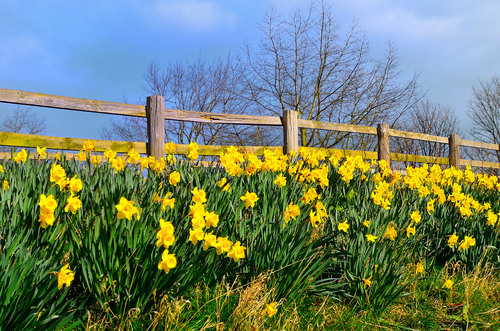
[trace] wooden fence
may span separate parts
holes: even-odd
[[[361,155],[366,159],[375,159],[379,160],[442,164],[457,167],[468,165],[473,167],[500,168],[500,163],[460,159],[460,147],[464,146],[499,151],[499,145],[460,139],[456,134],[446,137],[396,130],[392,129],[385,123],[372,127],[323,122],[300,119],[296,111],[288,110],[284,112],[282,117],[208,113],[164,108],[163,96],[149,96],[145,106],[59,96],[5,89],[0,89],[0,102],[6,103],[107,114],[142,117],[146,117],[148,142],[135,142],[95,140],[96,152],[111,149],[117,152],[127,152],[131,147],[143,154],[164,157],[165,136],[164,129],[165,120],[184,121],[217,124],[283,126],[284,145],[272,147],[256,146],[242,146],[247,151],[262,155],[265,148],[275,149],[282,148],[284,153],[288,153],[299,148],[298,140],[299,128],[328,130],[352,133],[372,134],[377,136],[378,152],[368,151],[342,150],[343,155]],[[74,150],[81,150],[86,139],[68,138],[0,132],[0,145],[26,147],[47,147],[47,149]],[[390,137],[412,139],[440,143],[449,145],[449,157],[437,157],[396,153],[390,153]],[[219,155],[227,146],[202,145],[199,150],[199,155]],[[179,144],[177,148],[176,154],[188,154],[188,145]]]

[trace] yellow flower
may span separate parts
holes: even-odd
[[[8,190],[9,188],[9,182],[6,180],[4,180],[3,183],[3,188],[4,190]]]
[[[369,278],[363,278],[362,280],[364,284],[365,289],[366,287],[370,287],[372,283],[372,280],[371,280],[373,276],[372,274]]]
[[[189,149],[188,158],[192,160],[193,161],[197,159],[198,159],[199,155],[198,153],[199,145],[195,142],[191,142],[189,145]]]
[[[115,171],[115,174],[119,172],[117,171],[121,171],[125,169],[126,163],[125,159],[120,156],[120,157],[115,158],[110,160],[111,166]]]
[[[206,250],[210,247],[216,247],[217,243],[217,238],[214,234],[213,236],[213,232],[209,232],[211,233],[206,233],[204,237],[204,244],[203,249]]]
[[[55,216],[54,213],[50,212],[41,214],[39,219],[40,225],[42,228],[46,228],[48,225],[51,226],[52,226],[55,220]]]
[[[26,162],[27,158],[27,153],[25,149],[22,149],[20,152],[16,153],[15,159],[14,159],[16,163],[22,162]]]
[[[434,209],[434,205],[435,199],[431,199],[427,204],[426,209],[429,215],[430,215],[432,211],[433,212],[435,211]]]
[[[447,279],[444,283],[442,287],[444,288],[451,289],[451,288],[454,284],[454,283],[451,279]]]
[[[273,302],[269,304],[266,304],[264,309],[262,310],[261,315],[268,315],[266,316],[271,317],[273,316],[277,313],[278,309],[276,308],[277,304],[277,302]]]
[[[101,162],[102,156],[100,155],[92,155],[91,158],[91,163],[95,165],[99,164]]]
[[[231,188],[229,183],[228,183],[226,178],[225,177],[216,183],[218,187],[219,187],[223,190],[221,191],[226,191],[230,193],[231,192]]]
[[[245,202],[245,207],[249,207],[253,208],[255,204],[255,202],[259,200],[259,199],[256,194],[256,193],[251,192],[251,193],[247,191],[245,195],[241,196],[240,199]]]
[[[300,213],[300,207],[292,202],[290,202],[290,203],[286,208],[284,213],[283,214],[286,223],[288,223],[289,222],[291,218],[295,220],[298,215],[299,217]]]
[[[165,212],[167,207],[170,207],[170,209],[173,209],[175,205],[176,199],[174,198],[168,198],[164,197],[166,198],[162,199],[162,211]]]
[[[93,141],[89,140],[88,140],[84,143],[83,148],[83,150],[87,153],[91,153],[95,146],[95,143]]]
[[[194,195],[193,196],[192,198],[195,203],[204,203],[207,201],[206,197],[206,193],[203,189],[199,189],[196,187],[190,192]]]
[[[104,152],[104,158],[108,160],[109,161],[115,158],[116,158],[117,154],[117,153],[110,149]]]
[[[48,196],[46,196],[43,194],[41,194],[40,199],[40,201],[38,205],[41,207],[41,212],[39,213],[43,214],[54,213],[54,212],[58,205],[57,202],[52,194]]]
[[[457,244],[459,238],[460,237],[456,236],[456,232],[455,232],[451,235],[450,236],[448,240],[448,243],[447,243],[450,248],[451,248],[455,245]]]
[[[364,226],[368,228],[371,222],[372,221],[364,220],[362,224]]]
[[[136,152],[133,147],[128,151],[127,155],[127,159],[129,163],[136,164],[140,161],[141,158],[140,153]]]
[[[322,202],[318,200],[315,205],[315,208],[317,213],[319,217],[323,219],[323,218],[327,218],[328,216],[326,209]]]
[[[68,288],[74,279],[74,272],[69,269],[69,264],[67,264],[61,268],[60,272],[57,273],[58,284],[58,288],[61,289],[65,284]]]
[[[47,158],[46,147],[41,148],[37,146],[36,148],[40,158],[42,159],[46,159]]]
[[[417,210],[418,211],[414,211],[410,214],[411,222],[417,224],[421,221],[421,215],[419,211]]]
[[[175,187],[180,182],[181,178],[180,173],[177,171],[173,171],[175,172],[170,173],[169,178],[169,183]]]
[[[496,223],[498,219],[498,218],[497,214],[496,214],[490,210],[488,210],[487,217],[487,224],[491,226],[494,226]]]
[[[470,247],[470,246],[474,246],[476,242],[476,239],[472,237],[466,236],[465,236],[464,240],[460,244],[458,249],[460,250],[464,250]]]
[[[395,227],[396,226],[390,225],[389,226],[388,225],[384,234],[384,238],[391,239],[389,240],[394,241],[397,236],[397,231]]]
[[[166,143],[165,146],[165,154],[167,154],[171,155],[175,153],[176,149],[176,144],[171,141],[170,143]]]
[[[233,262],[238,262],[239,259],[244,258],[245,258],[245,253],[246,247],[242,246],[241,247],[240,241],[237,241],[228,253],[228,257],[233,259],[235,261]]]
[[[69,186],[70,191],[71,193],[75,193],[81,191],[83,187],[82,182],[76,175],[74,177],[70,179]]]
[[[412,234],[415,235],[415,227],[409,226],[406,229],[406,233],[408,238],[410,238]]]
[[[369,234],[365,235],[365,236],[368,242],[375,242],[375,240],[379,237]]]
[[[175,239],[174,232],[174,228],[171,222],[167,222],[162,219],[160,219],[160,229],[157,234],[157,244],[156,242],[157,247],[164,246],[167,250],[174,243]]]
[[[224,252],[229,252],[233,244],[230,240],[227,239],[227,237],[218,237],[217,240],[216,248],[217,250],[217,254],[220,255]]]
[[[87,155],[86,154],[82,149],[77,155],[79,161],[83,162],[84,161],[87,159]]]
[[[347,222],[347,220],[338,224],[338,229],[339,231],[343,231],[347,233],[347,231],[349,228],[349,224]]]
[[[140,214],[138,208],[134,206],[134,201],[128,201],[126,198],[122,197],[121,198],[118,205],[115,205],[115,209],[116,208],[118,212],[117,217],[119,220],[125,218],[129,219],[127,220],[132,220],[132,217],[135,213],[138,221],[140,218]]]
[[[200,241],[204,239],[204,233],[202,229],[202,228],[199,227],[197,228],[190,229],[190,233],[189,240],[195,245]]]
[[[286,177],[285,177],[281,174],[279,175],[278,175],[274,182],[278,187],[282,187],[286,186]]]
[[[304,194],[303,198],[302,198],[305,204],[309,204],[318,197],[318,196],[317,192],[315,188],[309,188],[309,190]]]
[[[159,262],[158,267],[159,270],[164,270],[167,275],[171,269],[176,267],[177,263],[177,258],[176,260],[175,254],[169,254],[168,250],[165,250],[162,254],[162,260]]]
[[[0,163],[0,172],[3,173],[4,173],[4,170],[2,165]]]
[[[422,263],[420,262],[418,262],[415,267],[415,272],[416,274],[423,273],[424,271],[424,267]]]
[[[214,212],[206,212],[205,215],[206,226],[208,230],[211,227],[217,227],[219,220],[219,216]]]
[[[71,195],[67,200],[67,203],[64,210],[65,210],[65,212],[71,211],[74,215],[82,206],[81,199],[80,201],[79,197]]]

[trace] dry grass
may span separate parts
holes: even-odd
[[[462,264],[455,263],[422,279],[412,285],[412,294],[402,298],[388,308],[383,316],[375,317],[347,302],[343,303],[326,298],[317,298],[305,297],[295,302],[280,301],[278,307],[278,314],[272,317],[262,315],[265,304],[275,301],[273,289],[269,287],[270,274],[262,274],[246,286],[238,286],[237,282],[229,283],[224,280],[216,287],[199,286],[190,300],[179,298],[174,300],[164,297],[157,302],[155,312],[149,316],[141,316],[140,312],[132,310],[120,321],[112,321],[104,314],[90,314],[86,326],[86,330],[98,330],[115,329],[124,330],[135,329],[160,330],[236,330],[240,331],[269,330],[364,330],[368,329],[379,330],[411,329],[424,330],[497,330],[500,326],[500,290],[499,271],[490,264],[480,264],[473,270],[467,273]],[[443,279],[451,278],[456,281],[451,290],[442,289]]]

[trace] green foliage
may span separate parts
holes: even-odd
[[[352,312],[366,312],[375,319],[387,312],[394,303],[414,294],[416,284],[427,278],[431,270],[443,270],[452,263],[458,263],[466,270],[473,270],[480,263],[499,263],[499,222],[492,222],[487,213],[500,215],[499,191],[493,178],[461,172],[422,168],[401,178],[381,166],[374,172],[360,159],[320,161],[305,153],[293,160],[269,154],[261,161],[248,157],[235,163],[240,174],[228,169],[227,158],[219,167],[204,167],[192,162],[176,162],[165,165],[157,160],[145,159],[118,169],[112,161],[96,164],[63,158],[59,161],[51,160],[3,161],[0,179],[8,184],[0,192],[0,266],[5,272],[0,276],[1,328],[8,329],[22,325],[47,328],[75,327],[89,316],[102,316],[104,328],[142,328],[153,322],[158,306],[184,298],[198,311],[207,314],[220,308],[217,303],[200,303],[201,297],[223,283],[234,284],[237,289],[254,289],[256,285],[270,290],[255,306],[261,308],[272,301],[277,301],[281,310],[286,310],[308,298],[313,301],[328,298],[342,304],[350,303]],[[205,237],[195,244],[192,236],[194,189],[203,190],[207,195],[202,210],[219,215],[218,226],[203,228]],[[231,253],[218,251],[216,244],[207,245],[206,238],[209,233],[245,247],[244,256],[229,258]],[[161,220],[171,222],[176,240],[168,248],[156,245]],[[43,208],[41,194],[54,197],[58,205],[53,207],[54,223],[43,228],[40,219]],[[75,178],[82,181],[82,190],[70,191],[67,182],[51,180],[51,172],[55,164],[62,166],[68,179]],[[71,285],[58,288],[60,269],[66,265],[75,273]],[[117,206],[124,197],[138,212],[130,217],[119,217]],[[443,282],[453,276],[443,272],[440,277],[433,280],[432,287],[442,296],[451,291],[443,288]],[[165,270],[159,268],[165,252],[175,257],[176,264]],[[74,214],[66,208],[69,198],[75,196],[81,201],[81,207]],[[242,293],[226,297],[230,306],[242,307]],[[246,206],[242,198],[249,191],[259,197],[254,206]],[[237,324],[247,315],[216,312]],[[289,220],[284,217],[290,205],[296,205],[300,212]],[[168,176],[175,171],[180,173],[180,183],[171,183]],[[164,198],[176,198],[173,208],[161,205]],[[188,323],[192,327],[199,327],[198,323],[213,323],[209,318]],[[410,215],[418,210],[422,220],[414,221]],[[287,181],[283,187],[275,182],[279,175]],[[266,318],[256,318],[254,322],[266,327]],[[457,234],[458,242],[449,244],[452,234]],[[309,190],[315,190],[319,196],[307,197]],[[446,199],[437,202],[440,188]],[[434,210],[427,209],[434,198]],[[255,171],[259,161],[262,169]],[[223,177],[227,182],[220,188]]]

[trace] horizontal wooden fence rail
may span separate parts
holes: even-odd
[[[164,157],[165,135],[164,130],[165,120],[182,121],[217,124],[282,126],[284,145],[271,147],[261,146],[240,146],[242,150],[262,155],[265,149],[282,149],[286,154],[299,149],[299,129],[325,130],[361,134],[375,135],[377,139],[377,151],[343,150],[331,149],[326,152],[339,152],[344,156],[361,156],[366,159],[374,159],[390,161],[441,164],[457,167],[466,166],[492,168],[500,169],[500,163],[460,159],[460,146],[485,149],[500,152],[500,145],[460,139],[457,135],[444,137],[392,129],[385,122],[374,127],[316,121],[299,118],[297,111],[285,110],[282,116],[263,116],[209,113],[165,108],[163,96],[148,96],[146,106],[60,96],[5,89],[0,89],[0,102],[5,103],[108,114],[127,116],[146,117],[148,142],[137,142],[94,140],[97,151],[101,152],[109,149],[123,153],[133,148],[140,153],[154,156],[158,158]],[[68,138],[0,132],[0,145],[33,148],[38,146],[53,150],[63,150],[76,151],[81,150],[86,139]],[[445,157],[438,157],[390,152],[390,137],[418,140],[449,145],[449,155]],[[199,149],[199,155],[219,155],[226,150],[227,146],[201,145]],[[176,154],[188,154],[190,146],[183,144],[178,144]],[[10,155],[9,153],[0,153],[0,157]]]

